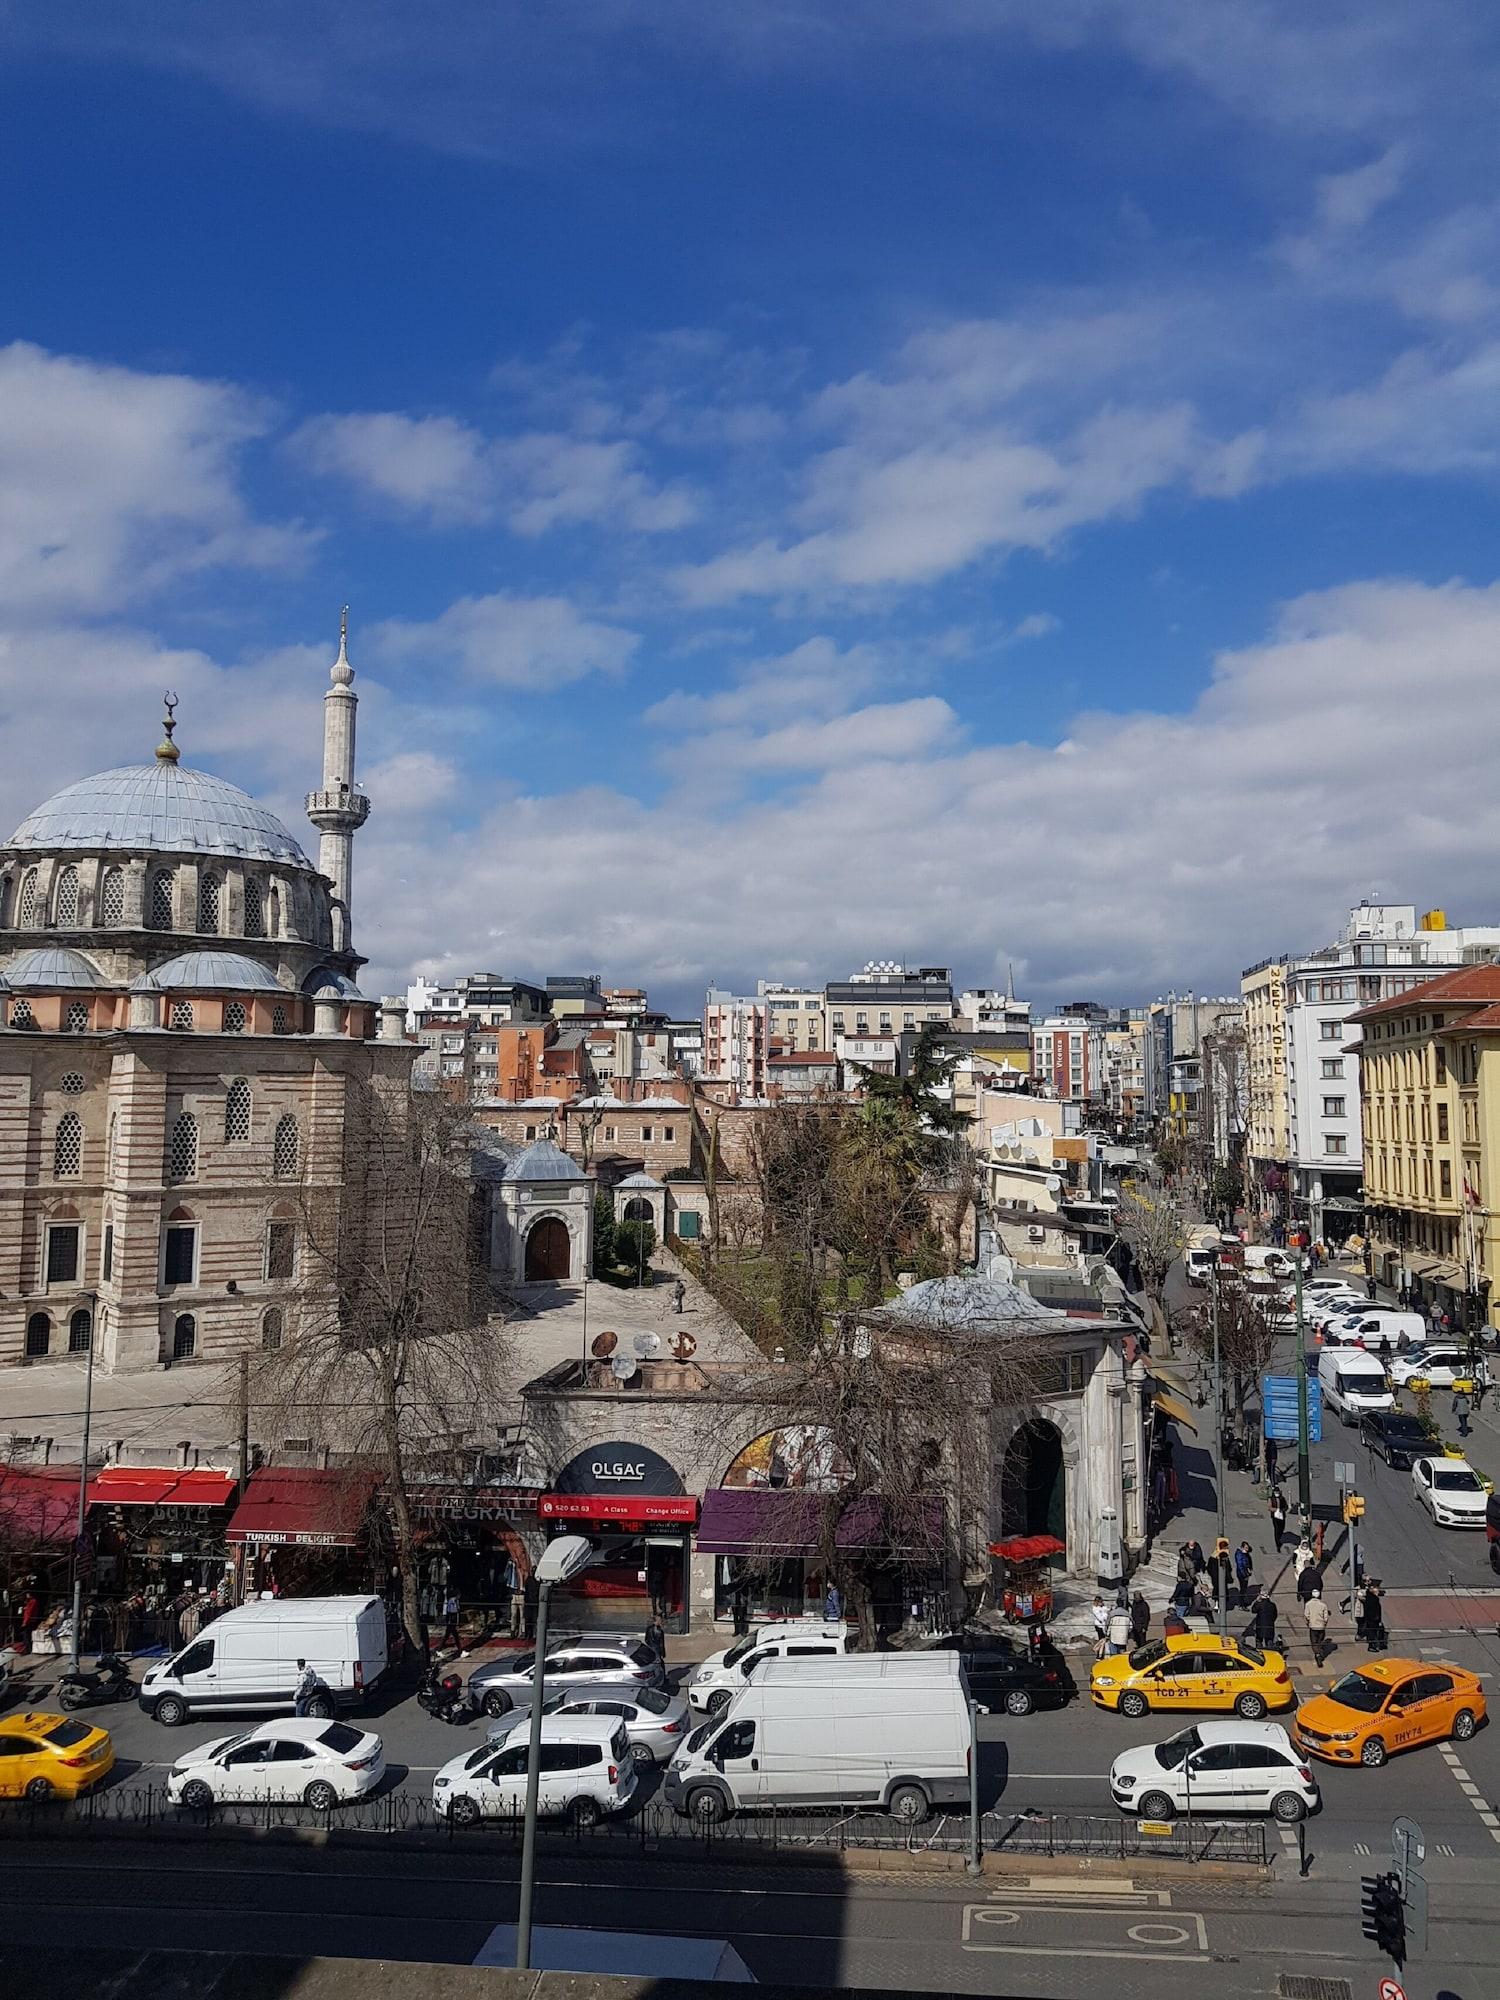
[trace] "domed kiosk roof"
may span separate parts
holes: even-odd
[[[239,788],[214,775],[159,758],[153,764],[115,768],[68,785],[32,811],[11,836],[10,847],[55,853],[72,849],[207,854],[277,863],[311,871],[312,863],[278,819]]]
[[[557,1181],[585,1179],[584,1173],[577,1163],[550,1140],[538,1140],[525,1147],[506,1167],[503,1177],[505,1181]]]
[[[97,968],[80,952],[64,947],[50,945],[23,952],[5,968],[5,976],[12,990],[26,988],[52,990],[76,989],[95,990],[106,984]]]
[[[285,996],[288,990],[281,986],[267,967],[242,954],[218,950],[202,950],[180,954],[138,977],[132,984],[132,992],[147,992],[167,990],[265,992]]]

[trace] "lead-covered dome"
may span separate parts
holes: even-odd
[[[119,767],[68,785],[31,812],[11,836],[9,847],[55,854],[74,849],[203,854],[276,863],[312,872],[312,863],[278,818],[237,787],[212,774],[159,758],[153,765]]]
[[[196,992],[262,992],[285,997],[286,991],[267,967],[241,954],[220,950],[201,950],[178,955],[135,979],[130,990],[134,992],[184,990]]]

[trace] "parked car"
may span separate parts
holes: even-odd
[[[1489,1372],[1485,1360],[1478,1358],[1472,1361],[1466,1350],[1456,1346],[1432,1346],[1407,1350],[1405,1354],[1393,1355],[1387,1365],[1393,1384],[1400,1389],[1420,1382],[1431,1388],[1451,1389],[1460,1381],[1470,1388],[1476,1378],[1488,1384]]]
[[[691,1726],[687,1697],[644,1686],[624,1689],[613,1681],[579,1683],[554,1693],[548,1689],[543,1704],[543,1716],[601,1715],[619,1720],[625,1728],[631,1750],[638,1762],[648,1765],[668,1762]],[[529,1726],[531,1705],[528,1701],[490,1723],[486,1740],[497,1745]]]
[[[28,1711],[0,1718],[0,1799],[28,1799],[38,1803],[55,1798],[75,1798],[100,1782],[114,1766],[115,1754],[109,1731],[62,1713]]]
[[[713,1715],[721,1714],[763,1662],[774,1659],[791,1661],[825,1659],[850,1652],[857,1642],[857,1634],[839,1622],[792,1621],[765,1627],[743,1638],[725,1652],[710,1656],[691,1672],[684,1683],[693,1709]]]
[[[1193,1633],[1152,1641],[1139,1648],[1098,1661],[1091,1670],[1090,1691],[1094,1703],[1131,1718],[1156,1710],[1180,1709],[1234,1712],[1246,1720],[1260,1720],[1269,1710],[1289,1707],[1296,1698],[1284,1658],[1279,1652],[1261,1649],[1244,1640],[1219,1640],[1216,1635]]]
[[[1389,1467],[1409,1470],[1415,1457],[1431,1452],[1433,1435],[1415,1415],[1392,1409],[1367,1412],[1360,1418],[1360,1440],[1383,1458]]]
[[[957,1653],[973,1699],[980,1708],[1021,1718],[1037,1707],[1060,1707],[1078,1691],[1063,1656],[1050,1645],[1037,1654],[1004,1634],[981,1629],[948,1633],[937,1642],[938,1649]]]
[[[379,1784],[386,1773],[382,1738],[340,1721],[297,1717],[268,1720],[243,1733],[211,1740],[181,1755],[166,1778],[168,1797],[188,1808],[200,1810],[230,1802],[301,1803],[323,1811],[367,1794]]]
[[[1500,1496],[1491,1490],[1486,1502],[1485,1523],[1488,1557],[1493,1570],[1500,1576]]]
[[[1295,1823],[1320,1804],[1315,1776],[1281,1724],[1228,1720],[1204,1721],[1159,1744],[1134,1747],[1116,1756],[1110,1772],[1111,1791],[1121,1809],[1147,1819],[1170,1819],[1187,1810],[1206,1816],[1229,1812],[1269,1813],[1283,1823]]]
[[[637,1639],[621,1634],[590,1633],[561,1635],[555,1645],[549,1640],[545,1675],[546,1687],[559,1689],[584,1683],[605,1682],[622,1688],[662,1686],[666,1676],[660,1656]],[[468,1689],[479,1706],[490,1716],[501,1716],[523,1701],[528,1707],[536,1671],[535,1651],[501,1656],[479,1667],[469,1676]]]
[[[366,1696],[385,1673],[388,1661],[386,1608],[379,1597],[348,1595],[325,1598],[258,1600],[227,1611],[167,1661],[149,1667],[142,1678],[138,1705],[166,1725],[176,1725],[198,1712],[291,1711],[300,1675],[299,1661],[305,1660],[323,1680],[326,1691],[315,1698],[316,1710],[327,1715]]]
[[[637,1769],[622,1722],[602,1716],[544,1716],[541,1725],[538,1807],[543,1816],[565,1816],[575,1825],[586,1826],[627,1807],[637,1788]],[[520,1818],[525,1802],[528,1740],[522,1731],[498,1746],[486,1743],[451,1760],[438,1770],[433,1785],[434,1811],[458,1825],[472,1825],[485,1818]]]
[[[1324,1344],[1332,1344],[1330,1336],[1336,1335],[1346,1344],[1361,1344],[1366,1351],[1384,1358],[1396,1354],[1402,1334],[1406,1337],[1410,1349],[1423,1343],[1427,1330],[1421,1315],[1366,1303],[1336,1317],[1325,1325]]]
[[[1417,1457],[1412,1466],[1413,1486],[1418,1500],[1430,1513],[1436,1525],[1455,1528],[1483,1528],[1486,1524],[1488,1490],[1472,1467],[1465,1460],[1440,1455]]]
[[[1335,1680],[1325,1692],[1302,1702],[1292,1725],[1295,1740],[1306,1753],[1328,1761],[1380,1766],[1396,1751],[1450,1738],[1466,1742],[1485,1718],[1487,1706],[1479,1677],[1449,1663],[1388,1656],[1371,1660]]]

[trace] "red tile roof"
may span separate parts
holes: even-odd
[[[1381,1018],[1418,1007],[1424,1009],[1487,1005],[1500,1002],[1500,964],[1478,964],[1458,968],[1400,994],[1392,995],[1354,1013],[1345,1018],[1357,1022]]]

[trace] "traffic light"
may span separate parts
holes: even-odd
[[[1380,1950],[1391,1958],[1399,1969],[1403,1966],[1406,1953],[1406,1924],[1398,1877],[1392,1873],[1362,1879],[1362,1898],[1363,1934],[1374,1942]]]
[[[1366,1500],[1357,1493],[1350,1493],[1345,1496],[1342,1511],[1342,1517],[1346,1524],[1351,1524],[1362,1518],[1366,1511]]]

